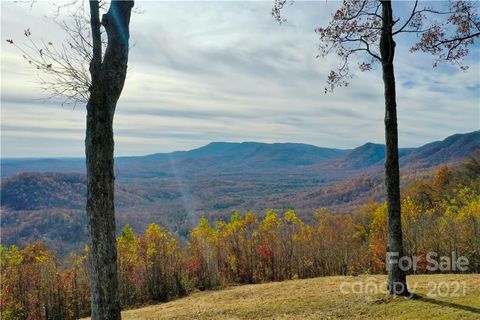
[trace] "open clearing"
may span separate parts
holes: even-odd
[[[417,275],[408,277],[409,289],[419,295],[418,299],[407,299],[399,297],[390,297],[381,292],[373,293],[353,293],[362,290],[378,288],[383,291],[387,277],[382,275],[351,277],[328,277],[232,287],[221,290],[194,293],[185,298],[165,303],[122,312],[122,318],[128,320],[153,319],[416,319],[480,319],[480,274],[458,275]]]

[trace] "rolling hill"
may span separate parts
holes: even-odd
[[[293,207],[301,217],[308,221],[314,211],[324,206],[339,213],[354,211],[369,199],[383,201],[383,165],[385,146],[369,143],[352,150],[322,148],[304,144],[282,143],[268,144],[251,142],[237,143],[215,142],[194,150],[135,157],[120,157],[115,160],[117,223],[119,228],[128,223],[137,231],[143,231],[149,223],[154,222],[167,226],[180,236],[185,236],[202,215],[214,219],[227,218],[235,209],[244,212],[250,210],[260,213],[269,208],[282,211]],[[2,244],[15,244],[43,240],[61,252],[66,252],[84,243],[86,236],[84,160],[79,158],[57,159],[2,159],[1,205],[2,211]],[[400,159],[403,176],[412,177],[431,174],[434,169],[443,164],[453,165],[464,160],[480,147],[480,130],[471,133],[454,135],[440,141],[416,148],[400,149]],[[63,232],[59,229],[71,230]]]

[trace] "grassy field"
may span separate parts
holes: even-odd
[[[411,290],[419,296],[415,299],[408,299],[397,297],[390,297],[380,292],[365,293],[365,289],[383,289],[386,280],[386,276],[333,277],[329,277],[233,287],[222,290],[195,293],[183,299],[123,312],[121,317],[126,320],[141,319],[339,319],[468,319],[480,319],[480,274],[474,275],[431,275],[409,276],[408,281]]]

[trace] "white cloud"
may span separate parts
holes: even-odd
[[[332,94],[324,95],[325,76],[337,60],[333,56],[316,60],[318,40],[313,29],[327,22],[336,2],[299,2],[285,10],[288,22],[280,26],[270,17],[271,2],[142,2],[141,6],[145,13],[132,16],[131,39],[135,46],[131,49],[128,79],[117,109],[115,123],[117,155],[143,154],[192,148],[214,141],[304,142],[321,146],[349,148],[369,141],[383,143],[383,86],[379,69],[366,73],[358,73],[347,88],[339,88]],[[5,38],[21,38],[23,28],[30,27],[37,34],[52,36],[59,42],[62,35],[42,16],[49,8],[47,3],[33,11],[22,5],[2,2],[2,156],[83,155],[84,108],[78,105],[75,110],[50,103],[39,104],[33,75],[14,48],[6,45]],[[397,48],[396,68],[401,146],[416,146],[458,132],[472,131],[479,129],[479,59],[471,58],[471,70],[466,73],[447,67],[432,70],[430,57],[408,53],[408,41],[400,39]],[[472,54],[478,56],[478,47]]]

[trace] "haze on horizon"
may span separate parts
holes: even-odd
[[[347,88],[338,88],[333,94],[323,94],[326,77],[332,65],[338,63],[334,56],[324,59],[316,59],[318,40],[313,28],[326,24],[337,3],[313,2],[298,2],[285,11],[288,22],[280,26],[270,17],[271,1],[247,2],[139,2],[144,13],[132,16],[131,39],[135,44],[130,52],[129,75],[116,112],[115,125],[116,155],[139,155],[191,149],[216,141],[296,142],[335,148],[354,148],[367,142],[384,143],[383,115],[384,111],[383,87],[379,69],[367,73],[357,73]],[[62,34],[55,25],[43,16],[53,11],[48,2],[39,2],[32,10],[28,5],[2,1],[1,32],[2,36],[1,75],[1,157],[43,157],[84,156],[85,107],[81,105],[61,107],[61,101],[46,100],[35,84],[35,73],[21,57],[20,53],[4,40],[11,38],[23,42],[23,29],[31,28],[34,39],[60,42]],[[442,65],[432,70],[432,57],[425,55],[408,53],[409,44],[400,39],[396,60],[400,147],[414,147],[455,134],[478,130],[480,126],[480,48],[476,46],[466,62],[470,67],[467,73],[450,65]],[[408,8],[408,2],[397,2],[396,6]]]

